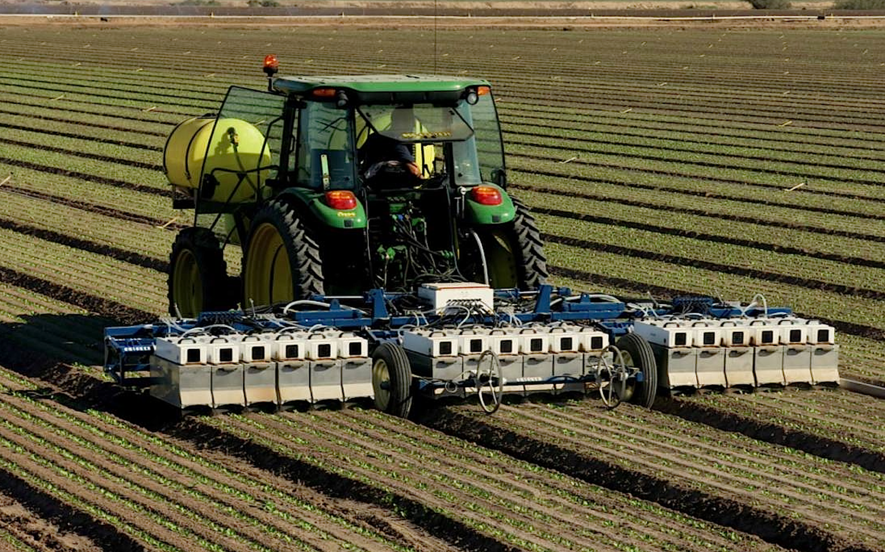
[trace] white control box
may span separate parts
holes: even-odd
[[[306,343],[306,358],[312,360],[325,360],[338,358],[338,339],[322,333],[315,333],[308,336]]]
[[[451,335],[447,332],[436,330],[408,330],[402,332],[403,348],[412,352],[431,357],[457,357],[460,351],[459,338],[455,335]]]
[[[812,344],[816,344],[820,345],[827,344],[833,345],[835,342],[834,328],[828,325],[822,323],[816,320],[809,320],[807,323],[807,334],[808,342]]]
[[[650,343],[669,348],[677,348],[692,347],[694,330],[684,327],[681,323],[670,321],[638,321],[634,323],[633,330],[636,334],[645,339]]]
[[[488,338],[489,347],[495,354],[499,355],[510,356],[519,354],[519,343],[518,330],[509,329],[496,329],[491,331]]]
[[[368,357],[368,341],[350,332],[341,332],[338,338],[338,356],[341,358],[364,358]]]
[[[304,333],[288,332],[276,335],[272,344],[272,358],[277,361],[298,360],[304,360],[306,356],[306,345],[305,341],[308,335]]]
[[[581,347],[580,333],[569,328],[554,328],[549,332],[550,347],[550,351],[554,353],[576,353],[580,351]]]
[[[582,351],[586,353],[598,353],[609,346],[609,335],[606,333],[590,327],[581,327],[579,331],[581,342],[580,346]]]
[[[248,363],[257,363],[268,362],[271,360],[272,344],[268,336],[260,335],[250,335],[243,337],[240,343],[241,349],[242,361]]]
[[[161,338],[155,339],[155,355],[176,365],[199,365],[207,363],[207,349],[205,344],[193,338]]]
[[[217,365],[234,364],[239,363],[241,359],[241,355],[239,343],[233,342],[221,337],[210,339],[206,346],[207,350],[207,363]]]
[[[422,284],[418,289],[418,296],[431,304],[433,309],[438,310],[444,309],[451,303],[474,303],[481,304],[491,311],[494,305],[494,290],[487,285],[473,282],[459,282],[457,283],[438,283]]]

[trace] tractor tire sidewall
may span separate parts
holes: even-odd
[[[324,295],[324,282],[321,256],[318,244],[312,237],[313,233],[294,206],[287,201],[276,200],[268,203],[258,210],[251,222],[251,226],[253,230],[265,223],[271,224],[280,235],[289,260],[292,277],[293,300],[303,299],[315,294]],[[246,269],[251,249],[253,236],[251,234],[244,253],[241,279],[242,293],[246,305],[250,305],[250,299],[247,295]]]
[[[412,402],[412,375],[409,360],[403,348],[395,343],[382,343],[373,354],[373,362],[377,359],[383,359],[388,368],[390,381],[390,400],[386,409],[386,413],[403,418],[407,418],[411,410]]]
[[[535,221],[528,208],[523,202],[512,195],[510,196],[515,208],[515,213],[512,225],[512,241],[521,289],[532,290],[547,282],[549,275],[546,258],[540,233]]]
[[[231,279],[227,273],[227,267],[218,238],[208,229],[197,227],[189,227],[180,231],[176,237],[171,250],[167,285],[170,315],[177,315],[176,309],[174,284],[176,265],[182,252],[188,249],[194,257],[202,284],[202,311],[228,310],[236,306],[236,293],[231,287]],[[195,316],[200,313],[187,313]]]
[[[657,370],[657,363],[652,348],[644,338],[634,333],[628,333],[616,341],[616,348],[629,353],[635,364],[641,371],[643,375],[643,381],[635,384],[628,402],[649,408],[653,405],[657,390],[658,375]]]

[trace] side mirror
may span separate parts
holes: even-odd
[[[492,178],[495,184],[502,188],[502,189],[506,189],[507,180],[506,175],[506,170],[502,168],[503,169],[495,169],[492,173]]]

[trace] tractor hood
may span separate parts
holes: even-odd
[[[488,87],[489,82],[479,79],[469,79],[454,77],[424,75],[362,75],[358,76],[303,76],[281,77],[274,80],[273,89],[278,92],[307,100],[320,101],[339,101],[344,97],[348,103],[359,105],[386,104],[432,103],[439,104],[454,104],[471,91],[481,86]]]

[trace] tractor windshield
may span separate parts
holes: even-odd
[[[496,171],[503,169],[503,153],[496,111],[490,95],[484,95],[474,106],[463,100],[455,107],[426,104],[402,105],[370,105],[357,108],[358,114],[356,118],[357,140],[363,170],[367,169],[365,159],[369,150],[375,150],[379,141],[401,153],[393,155],[415,163],[424,177],[452,170],[456,185],[469,185],[496,181]],[[376,134],[381,140],[369,138]]]
[[[427,104],[411,106],[370,105],[358,109],[372,131],[388,138],[407,143],[442,141],[458,141],[465,140],[473,135],[473,130],[456,109],[449,107],[439,107]]]

